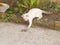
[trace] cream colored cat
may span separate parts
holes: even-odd
[[[38,21],[40,19],[44,16],[42,16],[43,13],[48,14],[50,14],[50,12],[47,12],[42,10],[38,8],[34,8],[32,9],[31,9],[26,13],[22,15],[22,17],[25,21],[29,21],[29,22],[28,28],[30,28],[32,24],[33,19],[34,19],[36,16]]]

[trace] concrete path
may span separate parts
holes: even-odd
[[[36,27],[37,28],[32,28],[26,32],[21,32],[22,29],[26,28],[26,26],[18,24],[8,23],[0,23],[0,45],[60,45],[60,32],[58,31],[48,29],[42,28],[38,28]]]

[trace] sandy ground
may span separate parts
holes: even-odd
[[[0,45],[60,45],[60,32],[58,31],[48,29],[35,27],[36,28],[32,28],[26,32],[21,32],[22,28],[23,29],[27,27],[24,25],[17,24],[9,23],[0,23]]]

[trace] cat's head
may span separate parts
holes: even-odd
[[[25,21],[26,21],[30,20],[29,19],[28,13],[26,13],[21,16]]]

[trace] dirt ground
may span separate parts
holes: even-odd
[[[39,27],[32,28],[25,32],[21,32],[21,30],[27,27],[27,26],[19,24],[9,23],[0,23],[0,45],[60,45],[60,32],[55,30],[48,29]]]

